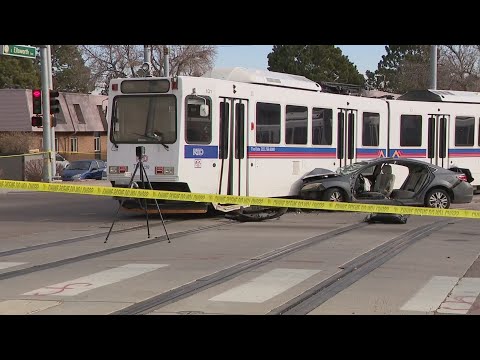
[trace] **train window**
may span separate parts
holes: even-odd
[[[280,144],[280,113],[281,109],[279,104],[267,103],[260,103],[260,102],[256,104],[256,143],[261,143]]]
[[[285,140],[286,144],[307,144],[307,131],[308,111],[307,107],[300,106],[286,105],[286,117],[285,128],[286,138]]]
[[[333,113],[332,109],[320,108],[313,108],[312,113],[312,145],[332,145],[332,123]]]
[[[379,131],[380,117],[379,113],[363,112],[363,122],[362,145],[365,146],[379,146]]]
[[[474,117],[466,116],[457,116],[455,119],[455,146],[474,146],[474,133],[475,121]]]
[[[210,144],[212,139],[212,127],[211,112],[210,110],[207,116],[203,116],[200,113],[200,106],[206,104],[211,109],[211,101],[208,97],[190,96],[186,96],[186,106],[185,115],[186,119],[185,124],[185,138],[187,143],[200,144]]]
[[[422,146],[422,115],[401,115],[400,122],[400,146]]]

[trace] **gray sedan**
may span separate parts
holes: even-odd
[[[303,177],[303,184],[300,191],[300,198],[305,199],[312,199],[326,201],[339,201],[378,204],[393,204],[411,206],[422,206],[440,208],[449,208],[451,203],[470,203],[473,198],[473,186],[467,181],[467,177],[464,173],[456,172],[424,162],[409,159],[387,158],[381,158],[373,160],[356,162],[333,171],[324,169],[316,169]]]

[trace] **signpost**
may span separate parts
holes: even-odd
[[[3,55],[7,55],[21,57],[34,59],[36,58],[36,54],[37,52],[36,47],[20,45],[2,45],[1,48],[1,54]]]

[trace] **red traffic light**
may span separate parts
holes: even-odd
[[[32,91],[32,100],[33,114],[38,114],[36,115],[42,114],[42,93],[40,89],[35,89],[33,90]]]

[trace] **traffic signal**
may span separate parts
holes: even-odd
[[[42,127],[43,120],[42,116],[33,116],[31,119],[33,128],[34,127]]]
[[[60,112],[60,103],[58,99],[59,93],[58,91],[50,90],[49,94],[50,96],[50,114],[55,114]]]
[[[42,93],[40,89],[35,89],[33,90],[32,90],[33,110],[33,114],[37,114],[36,115],[42,114]]]

